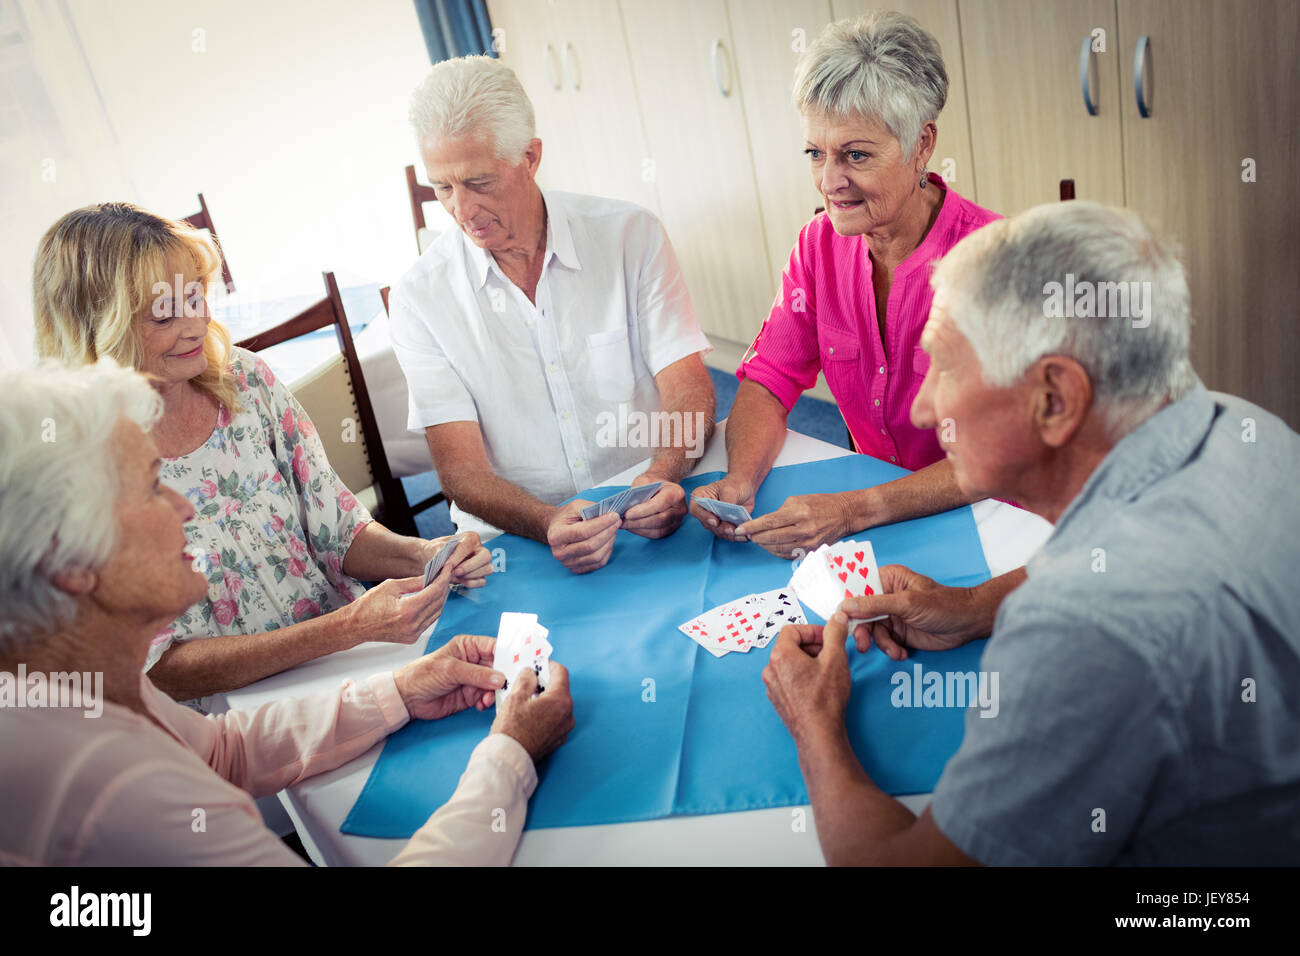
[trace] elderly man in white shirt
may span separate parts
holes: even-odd
[[[655,215],[627,202],[540,190],[535,181],[542,154],[529,99],[512,71],[490,57],[470,57],[440,62],[414,95],[411,116],[429,179],[444,207],[460,228],[441,234],[395,286],[390,298],[392,339],[410,389],[410,429],[423,429],[458,529],[474,529],[486,538],[500,529],[548,543],[556,557],[576,574],[597,570],[609,560],[618,528],[655,539],[675,532],[687,510],[681,481],[703,452],[713,425],[716,398],[701,356],[711,348],[699,328],[668,237]],[[632,484],[664,483],[653,497],[625,513],[581,519],[582,500],[558,503],[650,457],[650,465]]]

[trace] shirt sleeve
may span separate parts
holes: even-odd
[[[712,348],[700,327],[671,243],[660,221],[650,213],[642,211],[633,230],[639,234],[635,246],[636,301],[641,351],[652,374],[656,375],[674,362],[696,353],[707,354]]]
[[[395,866],[438,865],[506,866],[510,863],[522,834],[529,799],[536,787],[537,777],[531,758],[519,743],[505,734],[490,734],[475,748],[453,796],[434,814],[390,863]]]
[[[391,673],[383,673],[359,683],[349,680],[336,690],[326,690],[302,698],[273,701],[251,711],[231,711],[224,714],[204,716],[172,702],[155,689],[151,700],[175,730],[219,776],[255,797],[269,795],[309,777],[333,769],[358,756],[410,720]]]
[[[334,471],[312,421],[300,404],[259,357],[250,355],[249,386],[260,385],[261,397],[266,404],[264,424],[271,432],[270,440],[281,476],[297,494],[300,524],[308,547],[331,584],[342,593],[347,593],[352,582],[342,571],[343,560],[357,534],[372,518]]]
[[[1096,612],[1083,619],[1077,610],[1050,606],[1039,588],[1031,608],[1022,600],[1004,606],[981,663],[995,705],[967,710],[964,742],[942,772],[930,806],[938,828],[967,854],[985,865],[1103,865],[1115,859],[1139,824],[1148,793],[1160,769],[1175,758],[1178,747],[1170,702],[1176,699],[1165,673],[1120,636],[1123,622],[1099,623]]]
[[[480,421],[472,394],[439,343],[431,320],[404,282],[394,288],[390,296],[390,335],[395,354],[406,378],[408,389],[408,431],[422,431],[427,427],[457,421]],[[449,310],[456,308],[450,295],[441,307]],[[463,316],[444,316],[444,321],[462,321]]]
[[[741,363],[736,376],[742,381],[748,378],[767,388],[789,411],[803,392],[815,385],[820,367],[820,356],[817,336],[815,275],[808,257],[810,231],[815,221],[803,227],[782,276],[780,295]]]

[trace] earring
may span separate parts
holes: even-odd
[[[919,184],[919,188],[923,189],[927,188],[928,178],[928,171],[923,169],[920,179]]]

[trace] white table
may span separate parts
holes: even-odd
[[[823,863],[810,808],[803,806],[688,817],[679,816],[643,822],[525,831],[514,861],[518,865],[818,865]],[[316,776],[279,794],[313,860],[320,865],[383,865],[399,851],[405,841],[345,835],[338,829],[358,797],[382,749],[382,743],[341,768]],[[281,697],[298,696],[403,665],[419,655],[427,640],[424,636],[414,645],[368,644],[313,661],[225,695],[231,709],[249,709]],[[992,500],[973,506],[977,529],[990,571],[995,576],[1022,565],[1050,534],[1051,526],[1041,518]],[[842,457],[848,450],[790,431],[776,466]],[[695,472],[725,470],[724,421],[719,427]],[[928,802],[929,794],[904,797],[900,800],[918,814]],[[642,471],[645,465],[614,476],[602,484],[625,484]],[[791,825],[800,809],[807,828],[800,832]]]

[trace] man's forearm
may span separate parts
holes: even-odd
[[[810,797],[819,841],[825,861],[831,866],[867,862],[890,840],[912,826],[916,818],[913,813],[874,784],[862,768],[849,743],[846,731],[842,723],[837,728],[825,730],[797,742],[800,767]]]
[[[726,428],[727,469],[729,475],[749,482],[755,490],[762,484],[783,446],[786,434],[786,410],[779,400],[764,386],[747,379],[740,384]]]
[[[265,633],[197,638],[173,644],[148,673],[150,680],[172,698],[182,701],[234,690],[307,661],[354,646],[357,642],[347,623],[347,607],[317,618]]]
[[[716,402],[713,386],[706,373],[704,381],[670,398],[665,404],[657,451],[645,473],[655,479],[678,483],[692,471],[704,453],[715,427]]]
[[[444,490],[460,509],[481,519],[506,532],[526,537],[545,543],[550,522],[558,508],[541,501],[522,488],[490,472],[479,471],[472,474],[454,474],[443,479]]]
[[[423,540],[395,533],[372,520],[357,533],[344,557],[342,569],[345,574],[362,581],[377,581],[420,575],[423,571]]]
[[[911,474],[874,487],[844,493],[849,502],[852,530],[857,531],[881,525],[937,513],[972,503],[974,499],[962,492],[956,481],[951,461],[944,459]]]
[[[979,632],[975,637],[984,637],[991,634],[1000,605],[1007,595],[1026,580],[1027,572],[1023,566],[990,579],[971,589],[977,606],[980,610],[978,625]]]

